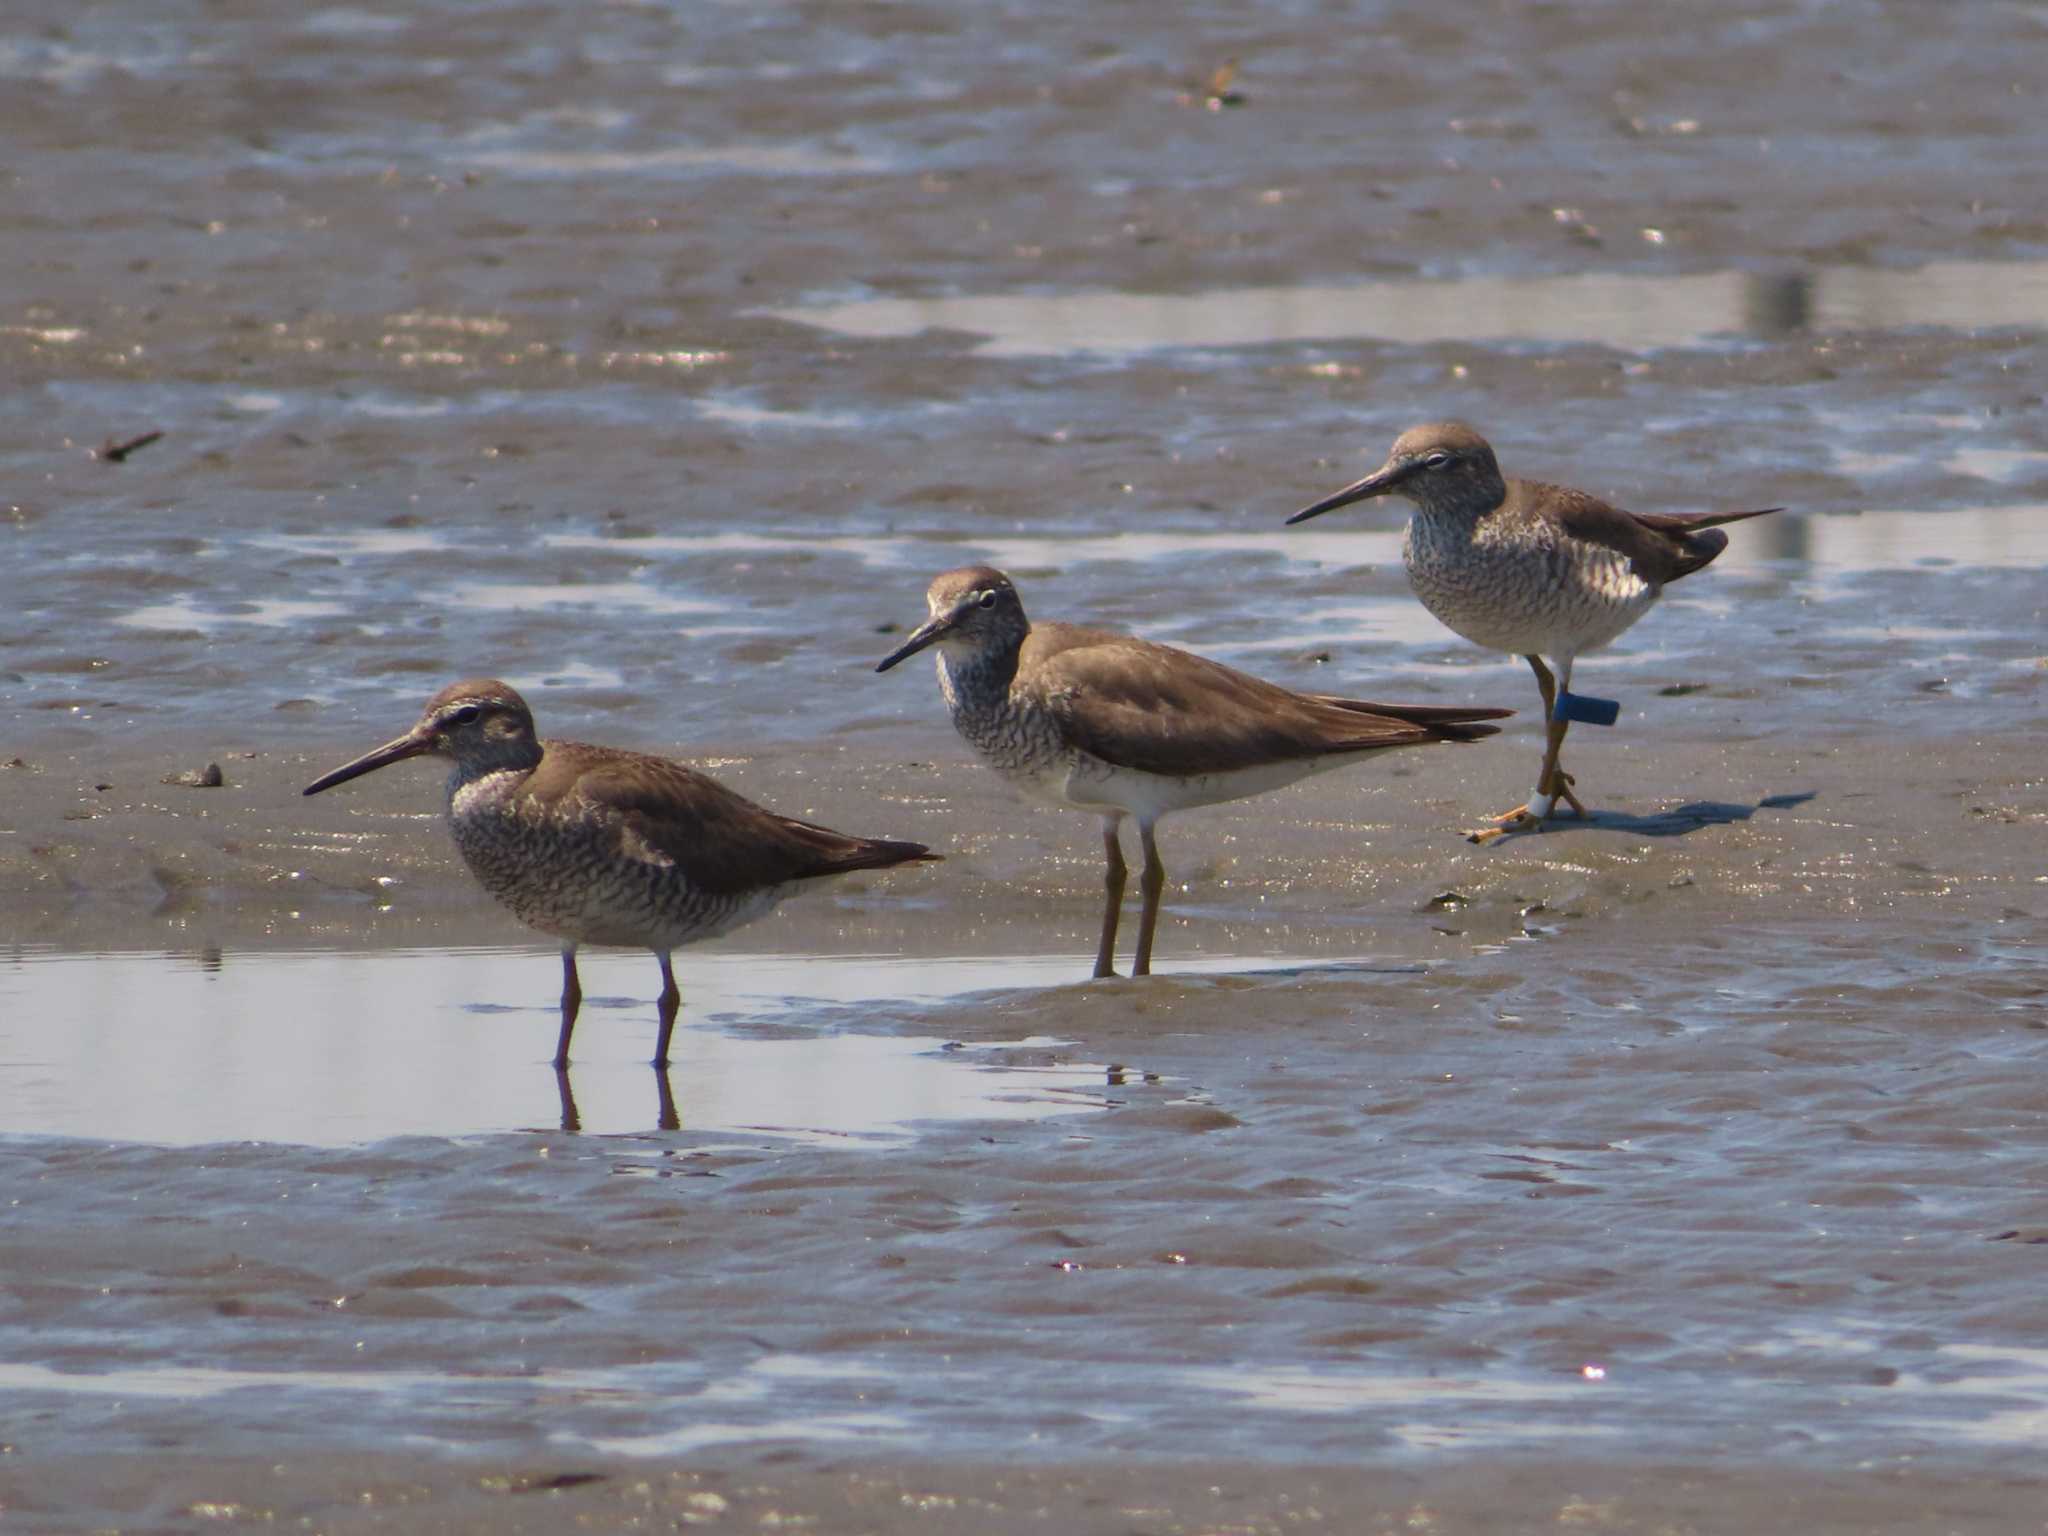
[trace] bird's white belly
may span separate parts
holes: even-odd
[[[1106,812],[1122,812],[1148,822],[1170,812],[1243,798],[1286,786],[1346,761],[1345,754],[1270,763],[1233,771],[1183,776],[1162,775],[1109,765],[1089,755],[1077,753],[1065,761],[1030,775],[1015,775],[1012,780],[1034,798],[1066,808]]]

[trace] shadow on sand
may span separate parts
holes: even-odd
[[[1499,840],[1503,844],[1528,837],[1584,830],[1612,830],[1653,837],[1680,837],[1705,828],[1744,822],[1760,810],[1793,808],[1814,799],[1817,791],[1767,796],[1752,805],[1712,801],[1695,801],[1646,815],[1597,810],[1582,818],[1567,815],[1550,819],[1539,828],[1508,833]]]

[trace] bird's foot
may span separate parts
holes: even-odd
[[[1476,845],[1484,845],[1507,836],[1538,830],[1542,825],[1542,818],[1535,815],[1525,806],[1499,816],[1488,818],[1490,825],[1468,831],[1464,834],[1467,840]]]
[[[1585,819],[1588,813],[1573,791],[1574,778],[1560,770],[1555,773],[1552,793],[1534,792],[1525,803],[1505,813],[1487,818],[1489,825],[1466,833],[1467,840],[1479,846],[1506,836],[1540,830],[1546,820],[1557,812],[1557,802],[1561,799],[1579,819]]]
[[[1559,769],[1556,776],[1556,798],[1561,798],[1571,809],[1575,816],[1582,820],[1588,818],[1590,814],[1575,794],[1572,787],[1575,783],[1575,778]]]

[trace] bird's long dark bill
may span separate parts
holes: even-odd
[[[432,750],[431,738],[408,733],[320,777],[301,792],[305,795],[313,795],[398,761],[424,754]]]
[[[1289,517],[1286,525],[1293,525],[1361,500],[1389,493],[1414,472],[1406,466],[1387,466]]]
[[[932,618],[912,632],[903,644],[878,664],[875,671],[886,672],[907,658],[923,650],[940,639],[954,627],[956,620],[951,613]]]

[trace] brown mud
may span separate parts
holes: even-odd
[[[78,7],[26,0],[2,19],[0,401],[0,1526],[28,1530],[693,1528],[953,1531],[2039,1529],[2048,1380],[2045,566],[2048,562],[2048,129],[2039,110],[2040,17],[2022,6],[1631,6],[1044,8],[1013,5],[276,7],[239,0]],[[1457,642],[1406,594],[1391,506],[1282,529],[1284,516],[1375,463],[1400,427],[1449,414],[1478,423],[1511,473],[1569,481],[1646,511],[1784,504],[1574,680],[1624,713],[1566,750],[1597,821],[1475,850],[1457,831],[1527,792],[1539,745],[1527,712],[1497,741],[1397,756],[1163,826],[1170,885],[1155,979],[1088,984],[1101,858],[1091,824],[1019,804],[952,737],[924,668],[874,677],[938,569],[982,559],[1010,568],[1031,612],[1122,625],[1321,692],[1534,709],[1527,669]],[[520,685],[548,733],[677,753],[785,812],[942,847],[945,865],[844,882],[689,955],[675,1071],[651,1073],[652,963],[599,956],[574,1068],[552,1074],[554,957],[478,896],[447,844],[432,772],[397,769],[308,802],[301,784],[403,728],[442,682],[488,672]]]

